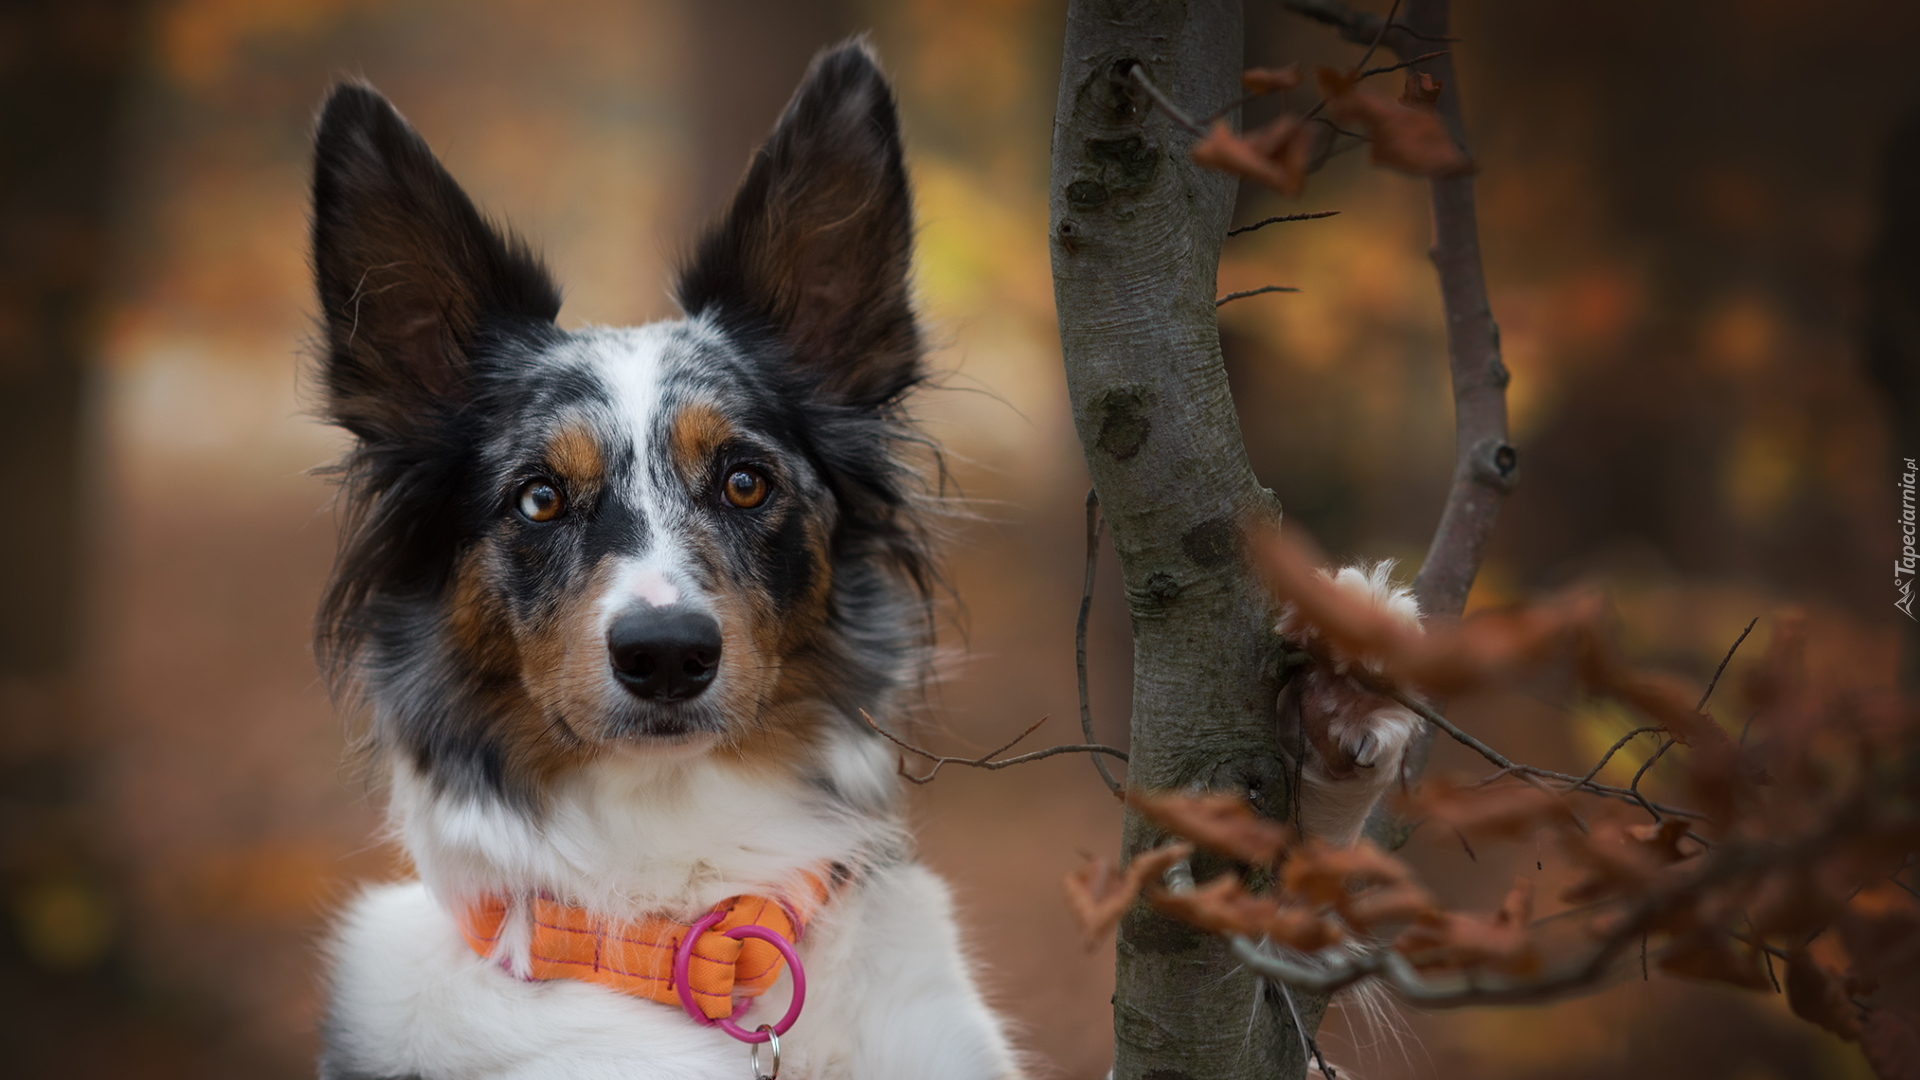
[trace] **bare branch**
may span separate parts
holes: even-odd
[[[1269,285],[1254,289],[1230,293],[1216,299],[1215,304],[1218,307],[1230,301],[1270,293],[1293,293],[1302,291],[1298,288]]]
[[[1091,715],[1087,655],[1087,635],[1098,561],[1099,544],[1103,528],[1096,489],[1090,488],[1086,498],[1086,556],[1082,596],[1076,623],[1076,668],[1080,719],[1084,738],[1089,745],[1096,743]],[[1093,754],[1091,760],[1110,791],[1116,795],[1121,794],[1121,785],[1111,772],[1101,755]]]
[[[1324,211],[1282,215],[1270,217],[1249,225],[1229,230],[1226,235],[1230,237],[1255,231],[1272,224],[1325,218],[1338,215],[1340,210]]]
[[[1703,711],[1720,678],[1737,650],[1757,623],[1759,616],[1755,616],[1737,638],[1719,664],[1695,709],[1696,713]]]
[[[907,771],[903,756],[898,773],[914,784],[930,783],[943,767],[950,764],[993,770],[1036,761],[1066,753],[1106,754],[1127,761],[1127,752],[1101,744],[1074,744],[1060,745],[1010,758],[993,760],[997,755],[1009,750],[1046,722],[1048,718],[1044,716],[1007,743],[977,758],[966,758],[937,754],[906,742],[880,727],[869,714],[861,709],[861,716],[874,731],[903,750],[932,762],[933,766],[926,774],[917,776]]]
[[[1390,684],[1378,683],[1375,687],[1400,704],[1409,709],[1462,744],[1472,749],[1497,766],[1511,772],[1520,771],[1527,767],[1518,765],[1462,729],[1453,724],[1423,701]]]
[[[1669,736],[1641,766],[1636,772],[1627,789],[1657,822],[1663,819],[1660,810],[1655,805],[1641,797],[1638,788],[1642,779],[1655,763],[1675,744],[1675,740]]]
[[[1640,735],[1665,731],[1660,726],[1643,726],[1635,729],[1620,737],[1588,772],[1580,778],[1575,787],[1583,786],[1593,779],[1603,769],[1613,756],[1629,742]]]
[[[1386,35],[1400,9],[1402,0],[1393,0],[1386,16],[1381,20],[1380,25],[1367,49],[1355,67],[1360,68],[1364,67],[1378,49]]]
[[[1360,680],[1371,689],[1388,697],[1419,715],[1429,723],[1499,767],[1501,772],[1483,782],[1489,782],[1503,774],[1561,781],[1570,785],[1570,789],[1636,803],[1654,814],[1656,821],[1661,819],[1661,811],[1674,816],[1705,819],[1705,813],[1649,802],[1636,789],[1622,788],[1593,782],[1590,775],[1581,777],[1515,762],[1451,722],[1425,702],[1397,687],[1382,681]],[[1661,730],[1650,727],[1641,731]]]
[[[1238,935],[1227,938],[1236,958],[1261,975],[1303,990],[1331,993],[1371,977],[1380,979],[1409,1001],[1434,1007],[1545,1002],[1592,986],[1603,980],[1621,952],[1656,928],[1669,913],[1687,910],[1709,891],[1768,870],[1820,858],[1840,836],[1846,836],[1860,825],[1853,814],[1841,813],[1816,834],[1789,846],[1755,841],[1725,848],[1697,869],[1651,891],[1611,922],[1586,956],[1547,974],[1507,980],[1476,971],[1438,980],[1422,976],[1405,956],[1384,945],[1360,951],[1331,948],[1296,962]]]
[[[1428,616],[1458,616],[1485,555],[1502,501],[1517,481],[1517,451],[1508,443],[1506,389],[1510,376],[1501,358],[1498,328],[1491,312],[1482,264],[1472,175],[1451,175],[1430,179],[1435,237],[1429,253],[1439,279],[1446,316],[1449,363],[1455,408],[1456,465],[1447,501],[1413,589]],[[1468,152],[1457,80],[1449,54],[1423,62],[1442,87],[1436,110],[1462,153]],[[1445,31],[1445,0],[1411,0],[1407,21],[1413,26],[1435,25]],[[1396,34],[1387,43],[1404,57],[1410,52]]]
[[[1283,6],[1294,13],[1336,28],[1344,39],[1357,44],[1366,44],[1380,36],[1389,23],[1378,16],[1353,9],[1338,0],[1283,0]],[[1386,37],[1382,38],[1389,48],[1398,53],[1404,53],[1408,41],[1455,42],[1460,39],[1417,32],[1404,22],[1392,25]]]
[[[1394,64],[1374,67],[1361,71],[1358,78],[1363,79],[1404,69],[1448,54],[1443,50],[1423,54]]]
[[[1203,137],[1206,133],[1206,128],[1194,120],[1176,106],[1147,75],[1142,65],[1136,63],[1131,68],[1128,74],[1148,95],[1155,105],[1179,126],[1195,136]]]

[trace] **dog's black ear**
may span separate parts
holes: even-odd
[[[324,377],[330,417],[366,442],[404,435],[425,411],[443,408],[463,398],[469,349],[486,326],[518,319],[551,323],[559,309],[559,293],[545,269],[520,241],[491,227],[417,134],[381,94],[366,85],[342,84],[333,90],[323,107],[315,137],[311,235],[312,255],[327,337]]]
[[[758,151],[727,214],[700,242],[677,283],[677,297],[688,315],[709,314],[771,328],[827,390],[852,403],[875,406],[895,400],[921,378],[921,344],[908,290],[912,235],[911,201],[892,89],[865,45],[856,41],[818,55],[766,144]]]

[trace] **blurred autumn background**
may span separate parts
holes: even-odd
[[[308,473],[342,443],[308,416],[301,347],[313,324],[304,248],[307,125],[330,79],[364,75],[406,111],[478,201],[539,242],[568,290],[562,324],[637,322],[671,314],[665,267],[721,202],[816,47],[869,28],[900,89],[922,222],[917,282],[948,376],[921,404],[979,515],[959,527],[954,662],[929,707],[925,742],[979,753],[1045,713],[1070,736],[1085,474],[1067,410],[1048,280],[1046,173],[1063,16],[1060,0],[402,0],[9,0],[0,10],[0,453],[16,495],[0,551],[0,1070],[11,1076],[309,1076],[316,1042],[316,948],[328,909],[359,880],[404,872],[378,833],[378,794],[342,763],[345,733],[313,671],[308,627],[333,544],[328,485]],[[1902,618],[1892,608],[1899,457],[1920,452],[1920,335],[1920,6],[1888,0],[1629,0],[1605,5],[1459,0],[1454,45],[1476,157],[1487,273],[1504,340],[1523,475],[1472,604],[1500,603],[1583,579],[1608,587],[1635,660],[1704,679],[1747,619],[1798,605],[1831,678],[1881,686],[1897,678]],[[1286,283],[1304,291],[1239,301],[1221,313],[1228,360],[1255,469],[1332,552],[1418,561],[1439,508],[1453,455],[1439,298],[1427,263],[1425,186],[1341,156],[1298,204],[1248,188],[1239,217],[1328,208],[1342,213],[1229,240],[1219,291]],[[1088,852],[1114,851],[1119,813],[1083,760],[1060,758],[1002,773],[950,771],[910,796],[926,857],[953,880],[991,991],[1050,1075],[1095,1079],[1108,1067],[1110,954],[1082,952],[1057,883]],[[1820,1077],[1858,1074],[1854,1052],[1790,1017],[1779,999],[1635,976],[1588,1000],[1546,1007],[1405,1016],[1403,1039],[1331,1016],[1325,1043],[1361,1077]],[[1583,767],[1631,722],[1574,701],[1458,702],[1457,720],[1538,765]],[[1095,714],[1103,738],[1124,741],[1130,640],[1109,554],[1091,632]],[[1249,2],[1248,62],[1354,61],[1328,30]],[[1467,902],[1493,903],[1509,881],[1443,838],[1417,837],[1410,853],[1425,875]],[[1470,764],[1442,746],[1436,770]]]

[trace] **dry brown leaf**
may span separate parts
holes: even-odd
[[[1631,833],[1634,828],[1614,822],[1599,822],[1587,833],[1571,830],[1561,833],[1561,843],[1571,861],[1585,873],[1581,878],[1563,890],[1560,898],[1567,903],[1582,904],[1642,892],[1674,859],[1670,857],[1672,846],[1659,844],[1657,831],[1653,843],[1637,839]]]
[[[1126,800],[1157,826],[1202,848],[1251,865],[1273,865],[1295,840],[1292,828],[1257,814],[1245,799],[1231,795],[1141,795],[1129,793]]]
[[[1251,549],[1266,585],[1277,600],[1293,605],[1292,623],[1303,628],[1304,636],[1324,637],[1329,645],[1349,655],[1380,658],[1392,669],[1419,651],[1421,633],[1387,611],[1332,583],[1317,571],[1323,560],[1314,545],[1295,532],[1275,532],[1251,538]]]
[[[1303,635],[1311,649],[1328,648],[1379,663],[1388,678],[1443,695],[1469,691],[1507,677],[1560,652],[1597,622],[1606,609],[1599,594],[1580,593],[1528,608],[1480,612],[1454,627],[1437,626],[1421,631],[1331,583],[1317,571],[1322,560],[1312,544],[1295,533],[1274,532],[1251,538],[1250,550],[1267,587],[1278,600],[1293,606],[1292,622],[1311,629]]]
[[[1377,164],[1420,177],[1461,175],[1472,171],[1471,161],[1462,153],[1436,115],[1375,94],[1361,86],[1354,74],[1321,66],[1316,72],[1329,115],[1341,125],[1364,127],[1370,136],[1372,160]]]
[[[1401,104],[1416,108],[1433,106],[1437,103],[1443,84],[1428,74],[1408,70],[1400,99]]]
[[[1763,936],[1781,935],[1804,939],[1808,934],[1828,925],[1845,898],[1826,888],[1808,871],[1801,869],[1793,872],[1768,875],[1761,883],[1747,910],[1754,931]]]
[[[1867,1013],[1860,1039],[1863,1052],[1879,1080],[1920,1080],[1920,1011],[1912,1008],[1878,1007]]]
[[[1162,889],[1149,891],[1148,901],[1161,914],[1215,934],[1231,933],[1257,937],[1264,933],[1267,927],[1279,914],[1279,905],[1269,898],[1249,893],[1235,875],[1224,874],[1192,890],[1178,893]]]
[[[1277,91],[1289,91],[1299,86],[1302,80],[1302,74],[1298,64],[1289,64],[1278,68],[1253,68],[1243,71],[1241,78],[1243,88],[1252,93],[1269,93]]]
[[[1081,925],[1087,948],[1092,949],[1112,931],[1133,901],[1148,884],[1155,882],[1171,867],[1192,853],[1191,845],[1173,844],[1137,853],[1123,875],[1116,871],[1111,862],[1103,858],[1091,859],[1078,870],[1067,875],[1063,883],[1070,909]]]
[[[1640,845],[1646,852],[1666,866],[1690,858],[1691,854],[1682,850],[1682,844],[1691,829],[1686,819],[1670,818],[1656,824],[1629,825],[1622,830],[1624,837]]]
[[[1311,150],[1311,140],[1303,125],[1292,117],[1283,117],[1243,138],[1232,133],[1223,122],[1218,122],[1191,151],[1192,160],[1198,164],[1256,181],[1291,197],[1297,197],[1304,192],[1306,162]]]
[[[1296,197],[1303,192],[1317,132],[1314,126],[1291,114],[1285,114],[1248,133],[1246,138],[1250,146],[1289,179],[1293,189],[1281,188],[1283,193]]]
[[[1818,1025],[1849,1041],[1859,1039],[1860,1024],[1856,1008],[1849,1002],[1839,976],[1821,964],[1805,949],[1791,953],[1787,961],[1786,995],[1792,1011],[1803,1019]]]
[[[1485,967],[1506,974],[1523,977],[1537,973],[1541,965],[1539,953],[1528,928],[1455,913],[1443,913],[1406,929],[1394,940],[1393,947],[1420,968],[1461,970]]]
[[[1676,976],[1706,981],[1722,982],[1752,990],[1770,990],[1771,984],[1758,953],[1737,943],[1723,933],[1709,929],[1700,929],[1676,937],[1665,950],[1659,962],[1660,969]]]
[[[1356,930],[1367,933],[1381,926],[1413,923],[1435,916],[1440,911],[1437,902],[1431,893],[1416,884],[1405,883],[1381,889],[1372,890],[1342,898],[1336,905],[1343,919]]]
[[[1121,890],[1122,879],[1111,861],[1104,858],[1092,858],[1064,878],[1063,885],[1070,910],[1081,926],[1085,946],[1091,951],[1113,929],[1133,898]]]
[[[1883,879],[1860,889],[1847,903],[1835,925],[1847,954],[1853,958],[1852,975],[1878,984],[1892,984],[1920,1006],[1920,901],[1894,884]]]
[[[1311,841],[1297,848],[1282,869],[1283,893],[1321,905],[1335,905],[1348,898],[1354,886],[1397,886],[1411,883],[1412,875],[1406,865],[1368,841],[1362,840],[1350,847],[1338,848]]]
[[[1493,919],[1494,924],[1500,926],[1526,927],[1532,922],[1534,905],[1535,888],[1532,879],[1517,875],[1514,882]]]
[[[1265,928],[1266,936],[1272,941],[1303,952],[1313,952],[1337,943],[1344,937],[1339,928],[1328,920],[1307,909],[1299,907],[1288,907],[1280,910]]]

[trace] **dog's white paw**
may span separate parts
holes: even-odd
[[[1295,676],[1280,697],[1278,707],[1282,739],[1298,757],[1296,765],[1303,786],[1299,798],[1300,825],[1306,834],[1334,844],[1352,843],[1376,801],[1400,779],[1406,753],[1420,729],[1421,721],[1411,710],[1362,686],[1348,672],[1371,668],[1365,657],[1350,657],[1323,648],[1320,662]],[[1391,583],[1389,561],[1370,568],[1350,567],[1328,577],[1336,586],[1418,629],[1420,616],[1410,592]],[[1278,631],[1298,643],[1311,642],[1314,628],[1283,620]]]
[[[1375,769],[1383,766],[1391,774],[1403,762],[1406,750],[1418,728],[1418,719],[1409,709],[1396,705],[1371,711],[1359,724],[1345,724],[1338,738],[1342,749],[1357,769]]]

